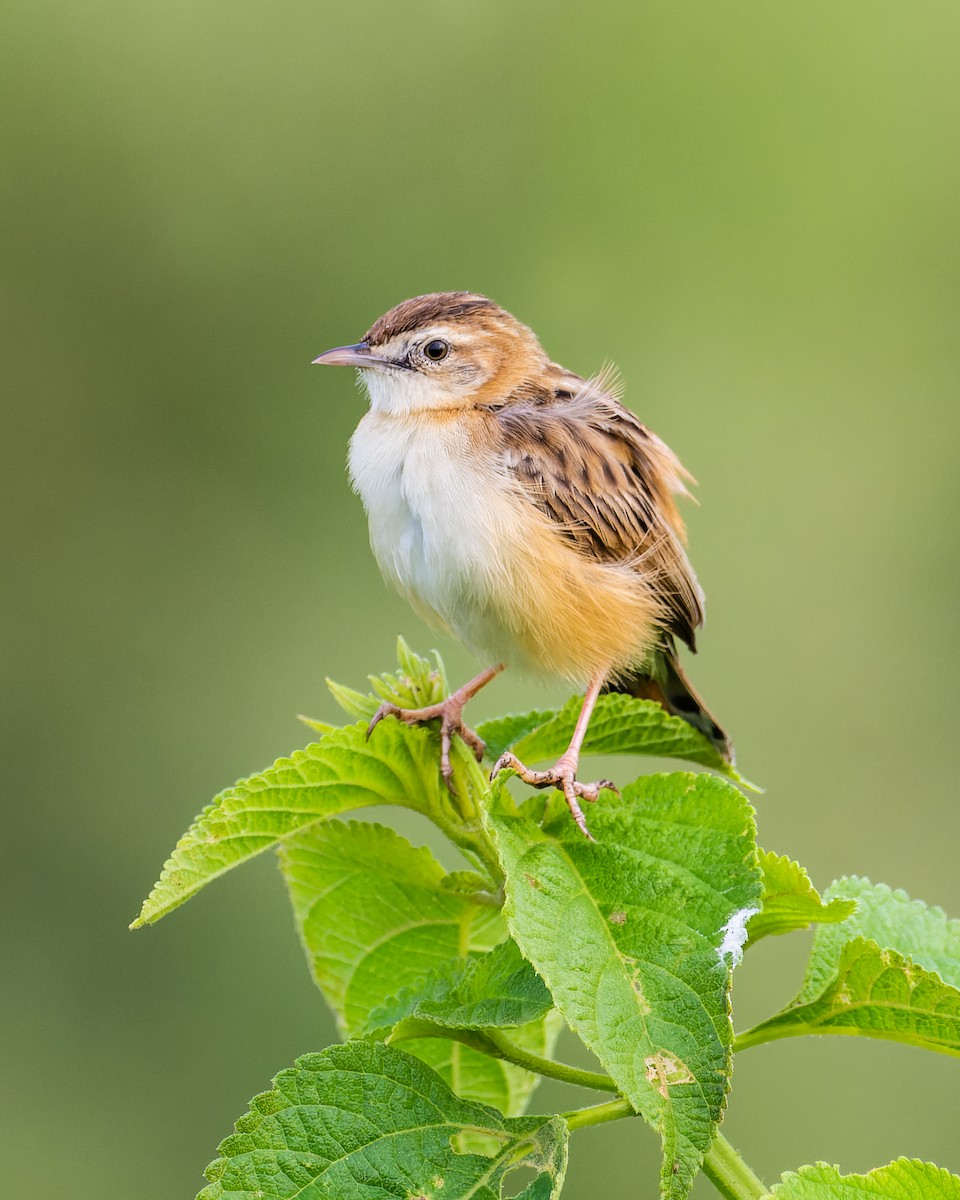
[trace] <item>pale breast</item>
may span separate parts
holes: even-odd
[[[484,438],[482,428],[461,411],[448,419],[437,413],[400,415],[369,412],[351,439],[349,462],[352,481],[367,510],[372,548],[385,578],[400,590],[425,619],[445,627],[487,661],[505,661],[532,672],[557,674],[580,681],[642,661],[653,642],[660,608],[646,581],[627,564],[600,563],[579,553],[557,526],[526,498]]]
[[[506,650],[497,631],[487,629],[495,599],[507,584],[501,559],[504,523],[515,520],[515,505],[510,505],[489,465],[479,462],[463,421],[414,414],[401,416],[370,412],[364,417],[350,442],[350,477],[367,510],[372,548],[385,579],[399,589],[423,616],[446,627],[481,654],[499,654]]]

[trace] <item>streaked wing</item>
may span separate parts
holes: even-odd
[[[552,389],[512,398],[494,411],[504,463],[528,496],[583,553],[605,562],[627,562],[652,582],[667,612],[666,628],[695,649],[695,632],[703,623],[703,596],[684,549],[684,529],[673,495],[686,492],[685,480],[690,478],[670,449],[617,400],[603,378],[587,382],[558,368],[557,384]]]

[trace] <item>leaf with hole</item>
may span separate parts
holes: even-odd
[[[720,1120],[729,1083],[732,1040],[728,1000],[730,973],[741,949],[747,917],[759,906],[760,884],[752,810],[740,790],[714,776],[679,773],[644,777],[592,809],[590,823],[597,842],[586,841],[566,813],[543,829],[517,812],[500,792],[488,817],[506,876],[508,925],[521,950],[545,982],[564,1018],[599,1060],[623,1094],[661,1135],[664,1153],[661,1194],[676,1200],[686,1196]]]
[[[438,1074],[411,1055],[378,1043],[352,1042],[299,1058],[294,1066],[278,1075],[271,1090],[253,1099],[249,1112],[237,1122],[236,1131],[220,1145],[220,1157],[207,1168],[208,1184],[197,1200],[289,1200],[306,1196],[380,1200],[386,1196],[446,1200],[498,1200],[511,1174],[523,1168],[537,1173],[516,1200],[552,1200],[560,1194],[566,1163],[566,1127],[559,1117],[507,1118],[491,1108],[456,1096]],[[472,1149],[476,1138],[495,1149],[490,1155]]]

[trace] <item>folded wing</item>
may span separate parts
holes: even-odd
[[[511,399],[496,411],[504,464],[530,499],[583,554],[603,562],[629,564],[650,583],[664,610],[663,628],[695,650],[695,633],[704,620],[703,595],[684,549],[685,531],[674,496],[687,493],[686,482],[691,479],[670,449],[621,404],[605,379],[587,381],[563,372],[554,388]]]

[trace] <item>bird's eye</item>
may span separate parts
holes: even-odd
[[[439,339],[435,339],[426,344],[423,349],[424,355],[430,360],[434,362],[438,362],[445,358],[449,351],[449,346],[447,342]]]

